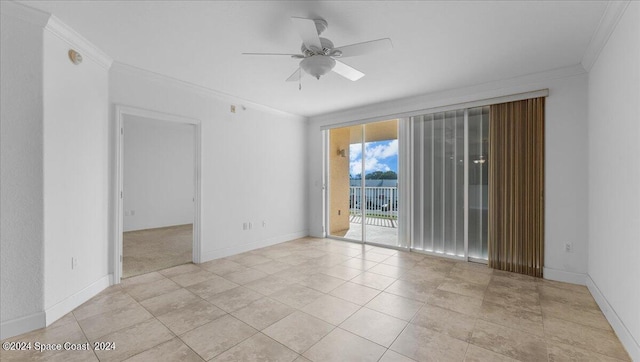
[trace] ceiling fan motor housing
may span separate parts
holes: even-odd
[[[301,51],[305,56],[320,55],[330,55],[331,50],[334,48],[334,44],[328,39],[320,37],[320,42],[322,46],[322,49],[309,49],[305,46],[304,42],[301,46]]]

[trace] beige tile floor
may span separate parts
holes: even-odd
[[[396,246],[398,238],[397,220],[368,217],[365,220],[367,221],[366,230],[366,242],[383,245]],[[338,231],[331,234],[333,236],[355,241],[362,241],[362,231],[361,216],[350,216],[350,225],[349,229]]]
[[[192,261],[193,225],[190,224],[123,232],[123,277],[130,277],[187,263]]]
[[[73,352],[2,352],[1,360],[100,361],[412,361],[607,361],[630,360],[627,354],[586,288],[488,269],[486,266],[325,239],[305,238],[197,265],[187,264],[123,280],[122,285],[112,286],[47,328],[16,337],[10,341],[57,343],[111,342],[116,350]]]

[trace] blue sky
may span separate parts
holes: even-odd
[[[365,174],[377,171],[393,171],[397,173],[398,161],[398,140],[391,140],[389,141],[382,141],[365,143]],[[361,174],[362,152],[362,148],[361,144],[352,144],[350,147],[350,174],[355,176],[356,175]]]

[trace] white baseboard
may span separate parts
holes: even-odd
[[[46,320],[46,326],[50,325],[58,319],[62,317],[76,308],[93,297],[106,288],[111,285],[113,278],[111,274],[104,276],[80,291],[68,297],[45,310]]]
[[[0,323],[0,340],[2,340],[41,328],[45,327],[45,312],[38,312],[27,316],[14,319],[10,320]]]
[[[309,235],[308,230],[282,235],[245,244],[203,253],[201,258],[201,262],[204,262],[229,256],[261,248],[296,239],[308,236]]]
[[[619,317],[595,283],[588,274],[586,277],[586,284],[593,297],[608,321],[611,325],[625,349],[630,356],[632,361],[640,361],[640,345],[633,336]]]
[[[544,279],[569,283],[574,284],[582,285],[586,285],[586,274],[570,272],[556,269],[549,268],[543,267],[543,275]]]

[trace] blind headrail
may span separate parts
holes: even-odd
[[[549,93],[549,88],[503,96],[489,98],[447,105],[428,108],[393,114],[372,117],[340,123],[320,126],[320,130],[325,130],[369,123],[400,118],[407,118],[415,116],[424,115],[462,109],[479,107],[534,98],[543,97],[548,97]]]

